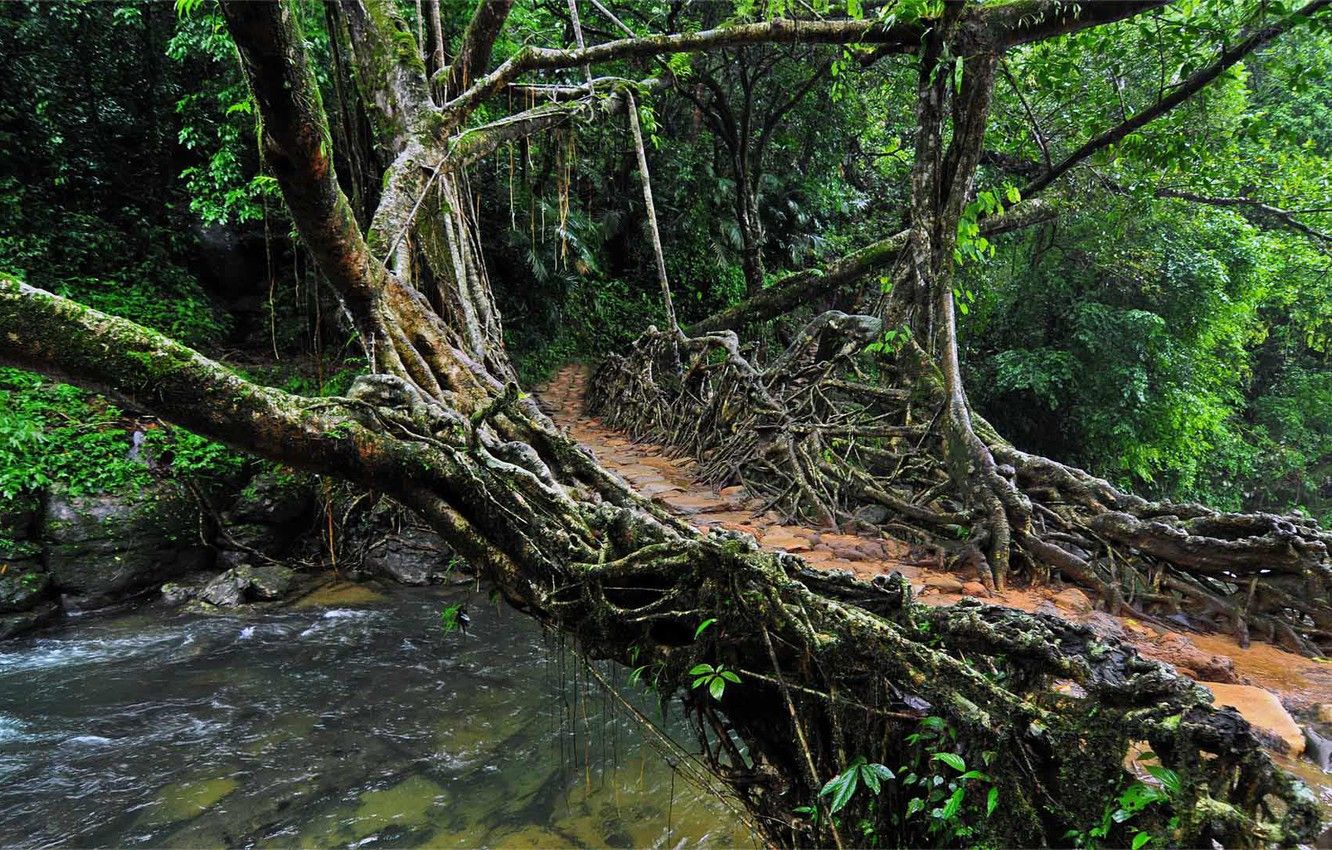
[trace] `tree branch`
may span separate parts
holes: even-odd
[[[908,231],[902,231],[837,259],[823,267],[794,273],[740,303],[693,324],[684,331],[692,337],[773,318],[806,303],[813,297],[834,292],[894,262],[907,243]],[[1025,200],[1001,215],[984,219],[981,223],[981,234],[992,236],[1029,226],[1050,219],[1054,214],[1053,205],[1037,200]]]
[[[1311,0],[1300,9],[1273,24],[1251,31],[1236,45],[1223,51],[1215,62],[1195,73],[1177,86],[1171,94],[1116,126],[1089,140],[1046,172],[1022,189],[1022,195],[1027,198],[1044,188],[1093,154],[1118,143],[1130,134],[1138,130],[1182,104],[1248,55],[1332,4],[1332,0]]]
[[[286,4],[225,0],[221,9],[239,52],[253,94],[263,120],[261,142],[264,157],[277,180],[302,239],[356,319],[364,337],[371,338],[376,335],[366,323],[386,271],[371,254],[335,176],[332,145],[317,86],[305,56],[302,35],[296,28],[296,17]]]
[[[737,25],[699,32],[620,39],[592,46],[582,50],[560,50],[528,46],[446,104],[442,110],[446,128],[453,129],[482,101],[496,94],[526,72],[564,69],[635,57],[649,57],[672,53],[691,52],[762,43],[872,43],[896,46],[902,53],[914,49],[924,28],[922,23],[896,23],[890,26],[871,21],[849,20],[810,21],[777,19],[767,22]]]
[[[446,70],[446,79],[444,97],[446,101],[455,94],[465,91],[475,77],[484,73],[489,64],[494,45],[511,11],[513,0],[480,0],[463,36],[455,61]]]
[[[1292,212],[1257,200],[1244,197],[1212,197],[1184,190],[1159,188],[1153,191],[1157,197],[1178,199],[1215,207],[1237,208],[1295,231],[1321,243],[1325,246],[1332,247],[1332,233],[1318,230],[1298,220]]]

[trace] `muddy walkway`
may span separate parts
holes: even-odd
[[[718,526],[753,534],[763,546],[795,553],[817,568],[846,570],[866,579],[897,570],[913,584],[922,603],[945,606],[970,595],[1026,611],[1056,614],[1132,644],[1145,656],[1166,662],[1212,689],[1219,704],[1234,705],[1256,725],[1270,731],[1275,748],[1297,757],[1305,748],[1304,734],[1291,715],[1316,720],[1320,712],[1332,719],[1332,663],[1302,657],[1258,641],[1244,650],[1229,636],[1197,633],[1180,624],[1136,621],[1097,610],[1093,600],[1076,588],[1013,589],[994,597],[973,577],[948,572],[936,554],[881,533],[874,537],[792,524],[763,507],[763,502],[739,486],[716,490],[697,481],[697,464],[690,457],[678,457],[660,445],[634,441],[586,414],[583,401],[590,377],[587,368],[571,364],[538,390],[542,405],[556,423],[641,494],[660,503],[703,530]],[[1324,789],[1324,797],[1332,801],[1332,776],[1303,761],[1295,767]]]

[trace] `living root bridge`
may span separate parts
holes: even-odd
[[[909,340],[872,358],[863,353],[867,344],[883,340],[881,320],[831,311],[811,319],[788,348],[765,365],[750,358],[731,331],[689,337],[650,329],[623,355],[609,357],[597,371],[589,398],[590,409],[610,424],[640,438],[649,438],[700,459],[703,480],[718,487],[740,482],[789,516],[829,526],[874,521],[896,535],[958,551],[960,539],[975,544],[961,551],[985,582],[994,579],[980,550],[989,542],[989,518],[968,509],[946,461],[943,382],[929,357]],[[1306,655],[1332,655],[1332,535],[1305,516],[1218,512],[1202,505],[1152,502],[1122,491],[1084,471],[1015,449],[976,415],[976,432],[996,461],[1012,533],[1011,554],[1019,576],[1039,582],[1057,574],[1097,593],[1111,612],[1146,617],[1182,614],[1202,627],[1231,632],[1246,646],[1252,634]]]
[[[1131,824],[1191,847],[1217,841],[1228,847],[1297,841],[1318,826],[1310,792],[1273,766],[1239,715],[1209,707],[1210,693],[1115,641],[1101,642],[1085,627],[969,601],[942,610],[918,606],[900,576],[870,586],[847,575],[811,570],[793,555],[762,553],[748,536],[719,533],[696,543],[643,550],[618,562],[587,567],[581,583],[554,592],[550,603],[565,623],[577,616],[579,642],[589,653],[615,656],[630,642],[645,679],[664,688],[698,679],[699,663],[734,676],[718,696],[696,682],[684,697],[705,759],[758,816],[767,838],[780,845],[861,844],[873,833],[890,846],[916,846],[993,841],[1006,846],[1066,845],[1067,835],[1101,823],[1134,779],[1125,769],[1126,758],[1145,746],[1183,779],[1168,806],[1143,812]],[[858,757],[898,773],[875,794],[853,795],[832,826],[816,792]],[[963,789],[952,821],[932,815],[943,799],[917,810],[910,801],[927,797],[935,775]],[[1127,846],[1133,833],[1116,823],[1105,840],[1112,846]],[[949,761],[976,771],[962,779]]]
[[[632,494],[593,491],[600,479],[553,472],[495,433],[502,415],[545,435],[550,458],[566,440],[537,418],[525,419],[518,399],[467,417],[428,402],[392,376],[370,376],[347,398],[307,399],[252,384],[225,367],[147,329],[12,281],[0,280],[0,361],[79,381],[249,452],[381,490],[417,510],[521,610],[576,639],[583,653],[638,666],[663,695],[682,694],[707,762],[734,787],[773,844],[809,846],[841,843],[844,831],[863,819],[883,842],[908,846],[988,839],[998,845],[1052,845],[1102,822],[1107,802],[1136,780],[1124,767],[1131,746],[1144,741],[1180,779],[1178,791],[1135,818],[1133,827],[1168,834],[1185,846],[1216,840],[1231,847],[1308,841],[1318,826],[1309,790],[1273,766],[1246,723],[1234,712],[1212,710],[1207,692],[1113,641],[1102,643],[1081,627],[973,603],[933,612],[914,603],[900,578],[872,586],[843,575],[813,571],[791,555],[759,551],[751,537],[719,533],[704,537],[686,526],[656,519]],[[842,827],[796,814],[819,809],[821,787],[858,758],[966,786],[953,826],[970,831],[941,835],[928,809],[905,816],[918,786],[887,782],[878,795],[853,796],[840,813]],[[702,663],[733,676],[719,693],[691,686]],[[960,758],[983,774],[965,778],[934,756]],[[1113,824],[1109,842],[1128,843],[1127,827]],[[992,787],[1003,805],[986,814]]]

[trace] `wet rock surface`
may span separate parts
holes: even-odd
[[[69,598],[67,606],[82,609],[102,607],[120,599],[160,585],[163,581],[209,567],[213,553],[201,538],[200,531],[205,524],[197,504],[185,489],[166,482],[132,495],[72,495],[55,491],[47,497],[42,526],[46,569],[55,587]]]
[[[451,572],[455,557],[443,538],[429,529],[411,526],[400,530],[386,533],[370,545],[363,556],[363,566],[372,573],[384,576],[402,584],[419,586],[437,583],[444,580]]]
[[[226,571],[209,582],[198,594],[198,600],[220,607],[235,607],[247,602],[272,600],[284,595],[291,587],[296,572],[288,568],[274,565],[254,567],[246,564]]]

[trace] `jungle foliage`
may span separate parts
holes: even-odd
[[[1309,28],[1258,53],[1175,113],[1129,137],[1070,180],[1058,220],[994,242],[993,255],[965,265],[970,314],[960,324],[977,408],[1021,447],[1080,465],[1163,497],[1194,498],[1234,509],[1303,509],[1326,519],[1332,509],[1332,381],[1326,368],[1331,328],[1328,243],[1249,211],[1160,196],[1162,190],[1251,197],[1299,211],[1312,228],[1325,213],[1332,142],[1332,94],[1321,82],[1332,64],[1330,36]],[[273,182],[258,166],[253,108],[216,8],[204,3],[180,15],[164,6],[13,3],[0,13],[4,97],[0,107],[0,266],[37,285],[207,347],[234,338],[227,304],[202,286],[201,234],[224,232],[251,253],[251,274],[286,280],[301,273]],[[896,227],[909,165],[909,63],[895,58],[868,65],[850,48],[738,49],[671,62],[679,83],[644,105],[670,277],[683,322],[705,317],[746,294],[745,236],[737,194],[749,193],[767,281],[820,263]],[[615,128],[574,127],[515,143],[474,174],[507,339],[524,378],[539,380],[561,363],[623,349],[648,323],[662,323],[624,134]],[[985,173],[994,184],[1017,185],[1044,156],[1057,156],[1111,112],[1128,110],[1202,60],[1155,39],[1160,25],[1150,19],[1131,28],[1141,50],[1172,64],[1134,63],[1106,43],[1125,34],[1088,30],[1055,49],[1037,45],[1011,58],[1000,87]],[[269,305],[270,354],[311,350],[310,305],[320,297],[313,279],[300,301],[283,285]],[[741,187],[724,117],[760,124],[785,107]],[[568,25],[548,9],[518,5],[515,34]],[[624,13],[642,31],[662,23],[674,8],[645,6]],[[465,3],[444,3],[445,31],[460,33],[470,11]],[[328,49],[321,9],[305,8],[316,49]],[[25,427],[27,405],[13,404],[9,432]],[[787,104],[802,83],[817,74],[823,83]],[[497,57],[517,51],[520,42],[500,40]],[[616,34],[608,22],[592,21],[592,31]],[[714,9],[698,25],[724,21]],[[341,96],[325,73],[329,100]]]

